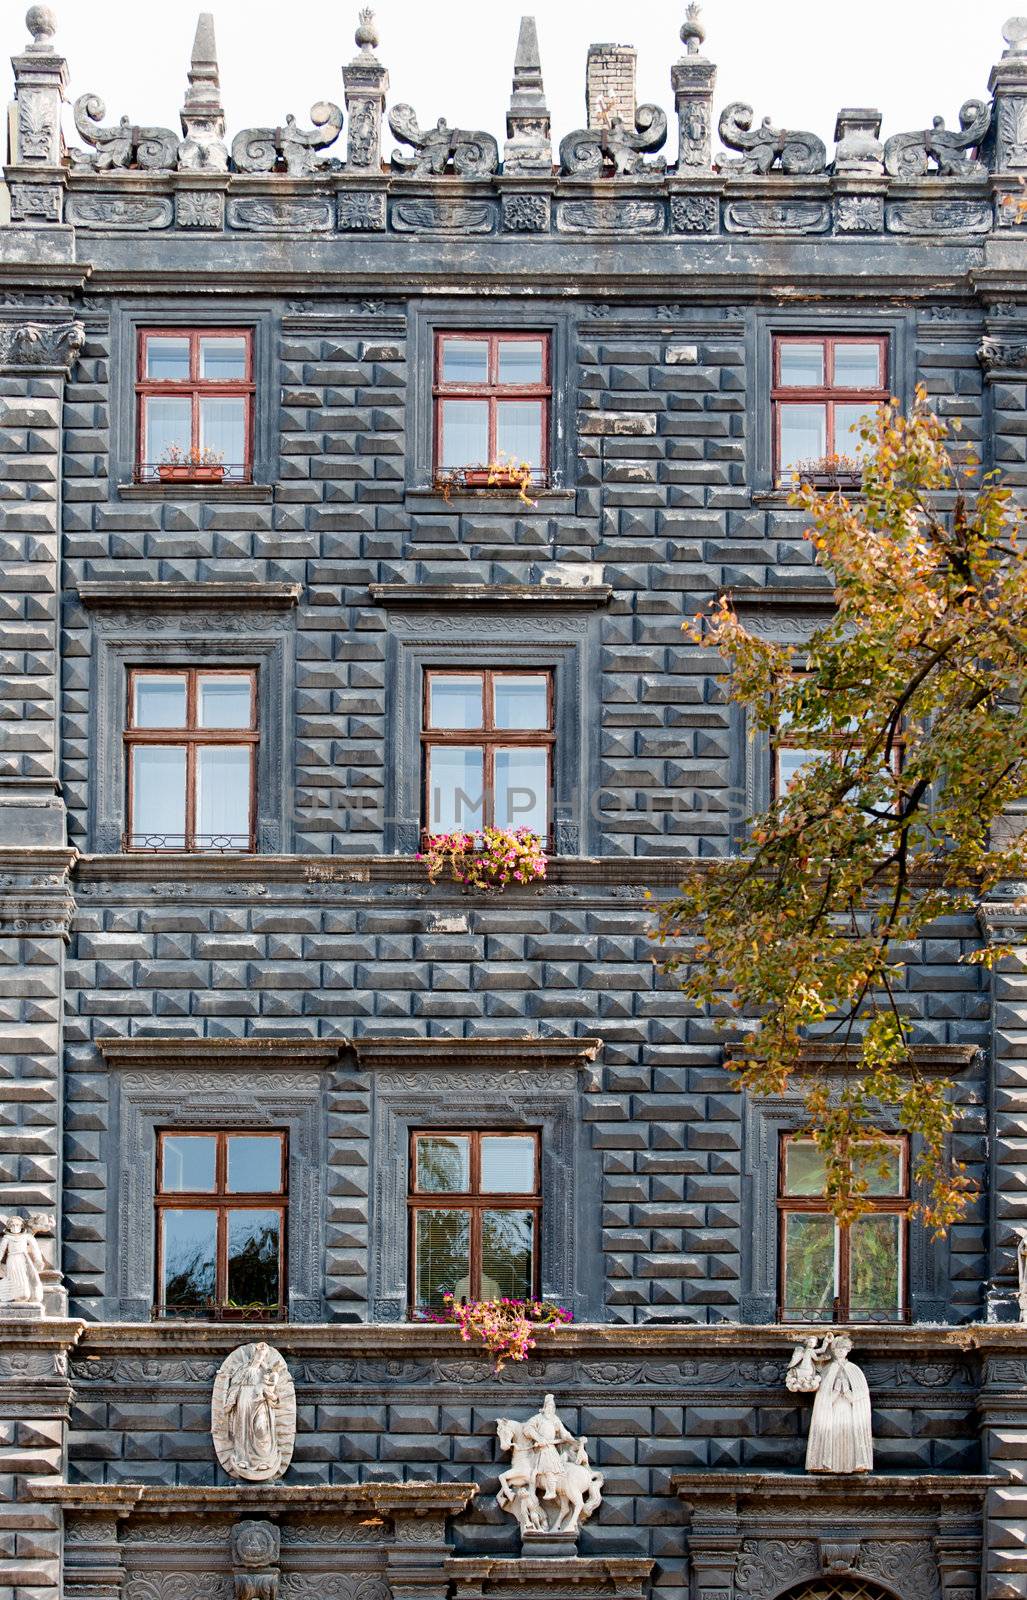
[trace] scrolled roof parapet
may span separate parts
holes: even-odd
[[[67,372],[79,355],[85,341],[85,328],[79,320],[64,323],[0,322],[0,370],[13,369],[49,370]]]
[[[142,127],[131,124],[127,116],[122,116],[118,124],[104,127],[102,121],[107,111],[101,96],[87,92],[74,101],[74,120],[79,136],[91,147],[91,152],[71,152],[75,168],[96,171],[130,168],[133,164],[141,170],[166,171],[176,167],[179,138],[172,129],[158,127]]]
[[[637,108],[635,116],[635,131],[631,132],[619,117],[614,118],[609,127],[592,127],[576,130],[564,137],[560,144],[561,172],[574,176],[599,177],[605,168],[612,167],[614,176],[631,176],[647,171],[663,171],[663,163],[646,163],[643,159],[644,154],[660,150],[667,140],[667,117],[661,108],[653,104],[645,104]]]
[[[392,156],[393,169],[417,176],[440,175],[451,169],[461,177],[481,177],[493,175],[499,167],[498,143],[493,136],[481,130],[468,130],[450,127],[444,118],[440,118],[434,128],[422,131],[413,107],[405,102],[394,106],[389,114],[389,125],[394,136],[403,143],[412,146],[416,154],[410,157],[395,151]]]
[[[959,109],[960,132],[947,129],[942,116],[935,116],[931,129],[893,135],[884,143],[884,168],[890,176],[906,179],[928,176],[932,160],[939,176],[982,176],[987,170],[985,163],[967,152],[980,149],[991,125],[992,107],[990,103],[977,99],[967,99]]]
[[[315,152],[332,144],[338,138],[343,126],[343,112],[339,106],[329,101],[320,101],[312,105],[310,114],[314,127],[309,130],[300,129],[291,113],[287,115],[284,127],[255,127],[242,130],[233,139],[231,150],[233,166],[240,172],[263,173],[272,171],[279,160],[284,160],[289,176],[309,176],[317,170],[337,170],[343,164],[336,160],[317,161]]]
[[[781,171],[791,176],[810,175],[826,171],[826,145],[813,132],[773,128],[769,117],[765,117],[757,129],[753,129],[754,113],[752,107],[742,102],[732,102],[722,111],[718,124],[719,136],[727,148],[742,151],[742,158],[721,163],[726,170],[750,174],[766,175],[779,163]]]

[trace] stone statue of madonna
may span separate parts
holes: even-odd
[[[813,1408],[806,1458],[806,1470],[815,1473],[861,1474],[871,1472],[873,1465],[871,1403],[868,1385],[863,1372],[848,1359],[853,1344],[846,1334],[828,1334],[812,1357],[819,1376]]]

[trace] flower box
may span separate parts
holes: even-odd
[[[160,482],[200,482],[219,483],[224,479],[225,467],[220,464],[160,463],[158,469]]]

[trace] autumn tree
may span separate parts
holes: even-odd
[[[746,706],[751,726],[812,753],[765,813],[753,819],[741,852],[701,867],[659,911],[654,937],[662,943],[661,959],[695,1003],[725,1017],[735,1040],[730,1060],[755,1094],[779,1093],[801,1077],[811,1126],[826,1166],[829,1203],[842,1224],[861,1214],[875,1165],[884,1160],[879,1112],[887,1104],[904,1132],[922,1137],[916,1171],[926,1221],[944,1230],[964,1209],[969,1180],[947,1151],[954,1117],[950,1082],[917,1071],[900,994],[910,944],[941,918],[965,913],[1000,880],[1023,875],[1024,848],[1001,824],[1003,810],[1027,791],[1027,568],[1018,539],[1022,519],[1007,488],[991,475],[972,493],[976,463],[954,460],[944,424],[929,412],[922,390],[909,417],[889,405],[862,426],[862,492],[851,498],[798,484],[792,503],[806,510],[816,561],[833,579],[835,610],[800,650],[749,634],[726,596],[688,627],[726,661],[732,698]],[[810,1073],[799,1054],[811,1037],[836,1044],[840,1071]],[[989,964],[998,952],[984,948],[965,958]]]

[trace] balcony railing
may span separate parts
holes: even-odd
[[[197,834],[190,840],[183,833],[153,832],[125,833],[122,837],[122,849],[126,852],[230,853],[249,853],[252,849],[252,842],[249,834],[229,833],[217,833]]]
[[[151,1309],[151,1321],[174,1320],[207,1321],[222,1323],[233,1322],[256,1322],[283,1323],[288,1321],[288,1312],[286,1306],[248,1305],[235,1305],[211,1301],[185,1305],[154,1305]]]

